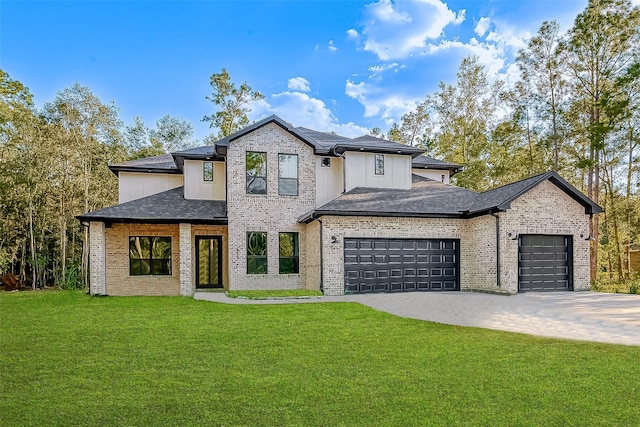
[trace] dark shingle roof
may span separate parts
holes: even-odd
[[[554,184],[572,198],[585,207],[585,214],[598,213],[602,212],[602,208],[591,200],[570,184],[554,172],[548,172],[512,183],[481,193],[469,208],[470,213],[486,211],[488,209],[494,209],[503,210],[509,208],[511,202],[542,182],[548,180]]]
[[[466,218],[509,209],[511,202],[542,182],[548,180],[585,207],[585,214],[600,213],[602,209],[554,172],[548,172],[481,193],[475,192],[415,175],[412,176],[412,188],[407,190],[370,188],[355,188],[309,213],[299,218],[299,222],[308,222],[323,215],[398,216],[437,217],[453,217]]]
[[[442,170],[449,170],[453,173],[457,172],[462,169],[462,166],[457,164],[439,160],[423,154],[419,156],[414,158],[412,162],[412,168],[420,168]]]
[[[132,172],[179,173],[173,158],[171,154],[166,154],[157,156],[133,160],[121,163],[109,165],[109,169],[117,175],[119,171]]]
[[[322,215],[402,216],[435,217],[460,217],[477,196],[475,192],[429,179],[413,175],[413,184],[411,189],[354,188],[315,210],[312,214],[314,219]],[[308,215],[300,219],[303,223],[311,219]]]
[[[125,222],[144,223],[177,223],[181,222],[215,224],[227,224],[226,201],[196,200],[183,199],[183,187],[178,187],[170,190],[85,214],[77,217],[81,221]]]

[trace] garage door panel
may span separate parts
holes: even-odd
[[[519,291],[541,291],[572,290],[571,266],[572,262],[571,256],[572,246],[571,236],[547,235],[521,235],[519,239],[518,264],[518,275]]]
[[[345,291],[357,293],[378,292],[427,291],[459,290],[458,270],[456,263],[458,259],[458,241],[451,239],[366,239],[344,238],[345,274]]]

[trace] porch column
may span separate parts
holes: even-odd
[[[179,265],[180,272],[180,295],[185,296],[193,296],[192,273],[192,259],[191,236],[191,224],[187,223],[179,223],[179,237],[180,259]]]
[[[89,246],[90,256],[89,260],[90,264],[90,295],[106,295],[106,271],[105,224],[102,222],[90,222],[89,227]]]

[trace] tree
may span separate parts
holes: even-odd
[[[43,115],[47,128],[48,142],[51,158],[49,164],[51,188],[50,196],[56,205],[59,234],[59,264],[57,276],[60,283],[66,283],[69,278],[79,275],[77,266],[68,267],[66,259],[76,260],[76,237],[80,232],[80,225],[73,219],[73,215],[92,210],[117,201],[117,180],[107,168],[107,164],[124,160],[126,153],[121,143],[121,122],[118,116],[118,109],[112,104],[103,104],[89,89],[76,83],[71,87],[59,92],[51,103],[45,104]],[[81,269],[86,273],[88,269],[88,230],[84,227],[81,263]]]
[[[612,90],[616,78],[622,75],[634,59],[638,57],[640,18],[640,9],[632,6],[629,0],[590,0],[585,10],[578,15],[565,43],[568,67],[570,67],[572,79],[575,83],[573,105],[577,120],[583,121],[583,140],[587,143],[585,156],[580,163],[587,171],[587,195],[598,204],[600,196],[600,184],[602,155],[609,141],[607,137],[612,127],[602,103],[604,94]],[[597,275],[598,245],[593,243],[591,253],[591,279],[595,280]],[[597,215],[590,220],[590,233],[597,243],[599,236],[599,220]]]
[[[495,119],[497,88],[489,84],[486,71],[476,56],[470,56],[463,59],[457,73],[457,80],[454,86],[440,82],[438,91],[426,100],[434,112],[433,129],[438,129],[434,134],[434,149],[437,155],[445,160],[464,165],[466,169],[455,177],[457,184],[473,190],[484,190],[494,185],[488,178],[488,162],[491,128]]]
[[[204,116],[202,120],[209,123],[211,128],[218,128],[218,138],[227,136],[241,129],[249,124],[247,113],[251,111],[250,104],[254,102],[265,98],[259,91],[255,91],[245,82],[238,87],[232,82],[226,69],[224,67],[220,73],[215,73],[210,76],[210,84],[212,88],[212,94],[206,98],[215,104],[219,110],[211,115]]]
[[[149,130],[149,137],[152,146],[161,146],[164,151],[168,153],[183,150],[194,147],[197,143],[193,139],[193,129],[191,124],[187,121],[181,118],[166,115],[156,121],[156,129]]]
[[[554,21],[544,21],[535,37],[531,38],[527,46],[519,52],[517,60],[522,76],[522,93],[531,93],[532,97],[524,99],[531,99],[534,103],[534,108],[540,120],[549,123],[543,130],[551,142],[553,157],[553,170],[558,172],[560,168],[560,145],[562,137],[561,123],[563,106],[565,102],[565,90],[567,84],[565,79],[566,67],[560,53],[561,47],[559,36],[559,24]]]

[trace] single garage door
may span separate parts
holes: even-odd
[[[519,291],[544,291],[573,290],[572,275],[572,237],[559,235],[519,235]]]
[[[355,293],[416,291],[459,291],[459,239],[368,239],[344,238],[345,292]]]

